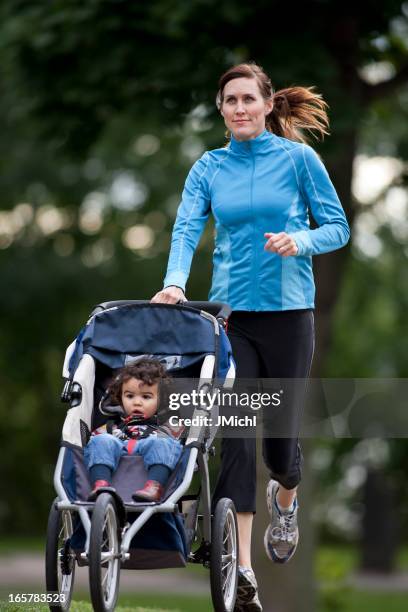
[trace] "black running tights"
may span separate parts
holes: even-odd
[[[228,323],[228,334],[237,368],[236,378],[299,378],[304,379],[309,376],[314,348],[314,322],[312,310],[273,311],[257,312],[236,311],[232,313]],[[213,506],[222,497],[232,498],[238,512],[255,512],[256,484],[256,441],[255,437],[239,438],[224,437],[221,446],[221,466],[213,498]],[[287,489],[295,488],[300,481],[302,456],[297,437],[285,438],[265,438],[263,440],[263,457],[271,476]],[[302,403],[303,397],[292,398]]]

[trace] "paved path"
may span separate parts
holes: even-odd
[[[373,572],[361,572],[350,575],[346,580],[347,584],[360,590],[373,591],[388,591],[392,592],[399,591],[408,591],[408,572],[393,572],[392,574],[388,574]]]
[[[201,567],[193,568],[189,565],[186,569],[160,570],[121,570],[121,592],[157,592],[205,595],[210,594],[209,579],[209,572]],[[44,592],[44,559],[39,553],[19,554],[0,557],[0,591],[5,594],[7,591]],[[374,591],[408,591],[408,572],[396,572],[392,574],[366,573],[355,573],[347,577],[346,582],[350,586],[361,590]],[[76,567],[75,590],[88,590],[88,567]]]
[[[209,572],[203,568],[196,568],[189,567],[169,570],[121,570],[120,587],[122,592],[160,592],[205,595],[209,594]],[[10,589],[15,592],[18,588],[22,592],[44,592],[44,558],[36,552],[32,554],[22,554],[0,557],[0,591],[5,592]],[[75,590],[88,590],[88,568],[76,566]]]

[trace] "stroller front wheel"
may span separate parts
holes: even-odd
[[[101,493],[98,497],[93,510],[90,537],[89,560],[89,572],[90,590],[93,607],[96,612],[111,612],[115,607],[118,595],[120,573],[119,528],[115,501],[109,493]]]
[[[75,559],[74,554],[70,546],[70,539],[73,533],[73,522],[71,512],[68,510],[59,511],[56,505],[57,499],[52,503],[48,519],[47,532],[46,553],[45,557],[46,567],[46,586],[47,592],[53,595],[58,595],[59,600],[58,603],[53,603],[49,605],[51,612],[64,611],[69,610],[71,601],[74,582],[75,570]]]
[[[214,514],[212,527],[210,567],[210,578],[212,599],[215,612],[231,612],[234,607],[237,589],[238,571],[238,534],[237,521],[235,507],[231,499],[226,498],[222,498],[217,503]]]

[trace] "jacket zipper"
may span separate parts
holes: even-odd
[[[253,184],[255,169],[255,157],[250,143],[248,143],[250,151],[252,166],[250,185],[250,204],[251,214],[253,219],[252,238],[252,264],[251,268],[252,272],[251,275],[253,280],[252,284],[251,299],[251,310],[256,310],[256,297],[258,289],[257,261],[256,232],[255,216],[253,206]]]

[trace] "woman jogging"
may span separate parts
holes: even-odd
[[[342,207],[325,168],[314,150],[306,144],[301,130],[308,130],[321,136],[328,133],[327,105],[312,88],[292,87],[274,93],[270,80],[261,67],[249,62],[232,67],[220,78],[217,104],[230,135],[230,141],[226,147],[206,152],[193,166],[186,181],[174,228],[164,289],[154,296],[153,302],[172,303],[185,300],[184,291],[194,253],[210,212],[214,215],[216,230],[212,284],[209,299],[229,303],[232,309],[228,330],[239,378],[308,378],[310,371],[314,346],[313,314],[315,290],[311,257],[343,247],[349,239],[349,229]],[[250,557],[252,521],[255,510],[256,478],[256,439],[223,438],[220,473],[214,494],[214,503],[222,497],[231,497],[237,509],[240,551],[239,585],[236,610],[262,611]],[[285,563],[294,555],[298,539],[296,490],[301,478],[301,454],[297,438],[263,439],[263,456],[271,477],[267,490],[267,501],[271,518],[264,539],[266,553],[273,562]],[[310,230],[309,211],[318,226]]]

